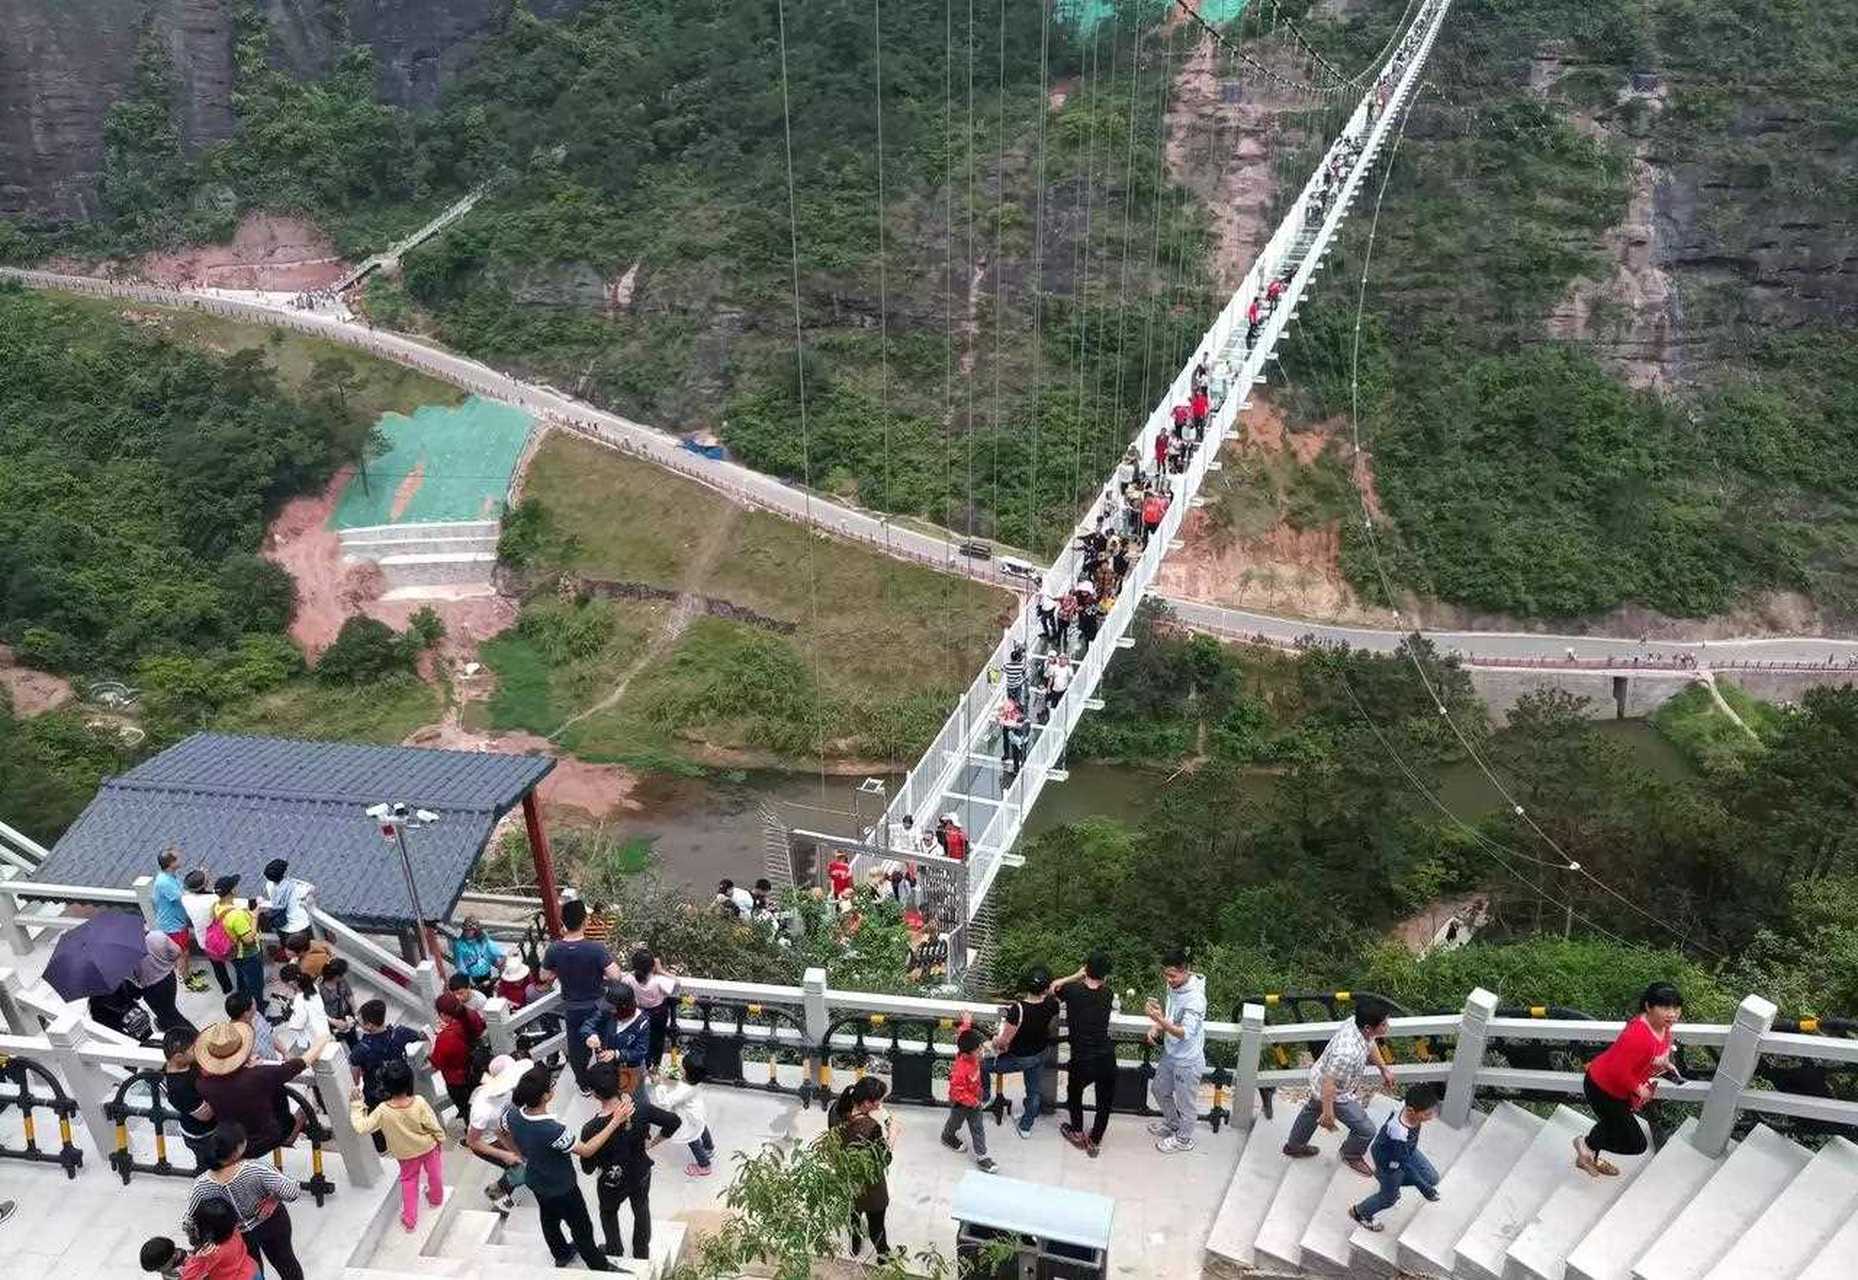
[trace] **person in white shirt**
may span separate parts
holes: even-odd
[[[680,1121],[679,1132],[687,1135],[686,1144],[692,1158],[684,1170],[689,1177],[706,1177],[711,1175],[715,1145],[707,1123],[707,1115],[701,1093],[701,1086],[706,1077],[705,1059],[699,1048],[684,1056],[681,1070],[682,1078],[663,1087],[658,1092],[655,1105],[676,1115]]]
[[[331,1032],[328,1016],[316,981],[287,963],[279,973],[292,987],[288,1016],[276,1032],[283,1058],[287,1059],[316,1040],[330,1038]]]
[[[213,918],[213,909],[219,898],[209,890],[211,883],[205,867],[189,870],[184,881],[186,891],[182,896],[182,905],[188,916],[194,939],[204,955],[204,938]],[[224,961],[208,958],[215,978],[223,994],[233,993],[234,985],[231,973]]]
[[[303,936],[306,940],[310,930],[308,895],[313,892],[313,885],[288,876],[288,861],[280,857],[269,861],[264,869],[263,895],[265,904],[273,914],[271,926],[286,947],[293,937]]]

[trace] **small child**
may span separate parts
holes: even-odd
[[[707,1125],[707,1117],[700,1088],[707,1078],[706,1062],[702,1050],[694,1050],[682,1056],[681,1066],[667,1071],[664,1085],[658,1090],[657,1105],[677,1115],[682,1129],[689,1135],[686,1144],[692,1158],[684,1172],[691,1177],[709,1177],[713,1171],[714,1141]]]
[[[157,1236],[146,1240],[140,1249],[140,1264],[143,1271],[161,1276],[165,1280],[178,1280],[187,1256],[171,1237]]]
[[[1402,1186],[1413,1185],[1427,1201],[1438,1201],[1438,1171],[1418,1149],[1422,1124],[1437,1116],[1441,1100],[1435,1085],[1417,1084],[1406,1092],[1403,1108],[1384,1122],[1370,1148],[1380,1189],[1347,1210],[1352,1221],[1370,1232],[1384,1231],[1384,1224],[1376,1220],[1377,1215],[1397,1204]]]
[[[997,1165],[987,1154],[981,1097],[982,1048],[986,1037],[972,1026],[964,1026],[957,1036],[957,1051],[949,1081],[950,1110],[941,1135],[942,1144],[957,1153],[966,1149],[956,1133],[965,1119],[977,1165],[982,1171],[993,1172]]]
[[[403,1228],[409,1232],[416,1228],[418,1216],[418,1186],[421,1170],[426,1174],[428,1203],[436,1209],[443,1204],[443,1177],[442,1144],[447,1134],[425,1099],[415,1096],[413,1071],[409,1062],[389,1061],[379,1069],[379,1083],[386,1100],[369,1110],[359,1089],[350,1092],[351,1120],[357,1133],[383,1132],[388,1153],[399,1162]]]
[[[194,1212],[193,1221],[202,1243],[192,1254],[178,1261],[178,1280],[250,1280],[259,1274],[259,1268],[249,1252],[239,1226],[238,1214],[230,1199],[216,1198],[204,1201]],[[152,1240],[143,1246],[143,1265],[147,1270],[150,1259],[150,1246],[158,1243]],[[167,1266],[176,1265],[172,1254],[160,1271],[167,1276]]]

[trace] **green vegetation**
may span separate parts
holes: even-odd
[[[306,678],[222,709],[214,718],[212,727],[218,730],[311,739],[399,744],[416,730],[439,720],[442,710],[441,691],[414,676],[402,674],[360,687],[331,685]]]
[[[12,287],[0,287],[0,573],[0,631],[32,665],[65,672],[126,671],[145,657],[236,647],[246,635],[278,633],[290,613],[288,577],[254,558],[265,518],[284,499],[324,484],[337,462],[337,445],[325,419],[285,392],[260,349],[220,357],[129,330],[111,319]]]
[[[931,738],[1011,607],[1005,594],[812,535],[790,521],[744,510],[706,489],[584,440],[558,433],[540,447],[525,479],[525,499],[505,522],[499,552],[539,585],[515,628],[482,647],[483,658],[500,679],[487,711],[490,725],[550,734],[609,695],[672,616],[671,603],[605,599],[565,604],[553,597],[561,573],[705,595],[759,615],[773,627],[698,615],[667,649],[632,674],[623,698],[569,725],[559,740],[583,759],[620,760],[712,747],[751,749],[788,759],[815,758],[823,738],[827,755],[906,760]]]
[[[0,687],[0,794],[7,796],[5,822],[48,845],[87,805],[103,778],[122,770],[126,755],[111,730],[100,731],[89,728],[82,712],[70,709],[56,710],[28,718],[17,716],[9,693]]]
[[[1105,707],[1074,740],[1079,758],[1136,745],[1152,763],[1182,758],[1196,769],[1189,782],[1159,786],[1153,807],[1139,824],[1097,819],[1054,830],[1026,843],[1026,866],[1003,880],[998,913],[1002,978],[1037,960],[1059,969],[1101,945],[1127,975],[1149,972],[1161,945],[1189,944],[1211,979],[1215,1009],[1259,991],[1353,986],[1381,991],[1415,1007],[1452,1007],[1478,982],[1513,998],[1616,1010],[1652,974],[1677,974],[1697,1011],[1722,1014],[1748,989],[1785,992],[1788,1011],[1845,1013],[1858,993],[1858,933],[1830,906],[1858,892],[1858,837],[1851,819],[1851,779],[1858,776],[1858,686],[1816,689],[1785,714],[1725,689],[1767,742],[1731,767],[1673,779],[1634,764],[1629,748],[1588,721],[1584,701],[1556,691],[1527,695],[1490,735],[1464,673],[1419,641],[1412,652],[1470,740],[1525,811],[1450,816],[1430,800],[1467,748],[1441,719],[1409,656],[1313,650],[1298,660],[1172,635],[1150,615],[1106,680]],[[1494,921],[1472,948],[1417,963],[1387,940],[1394,925],[1443,898],[1487,894]],[[1255,763],[1269,764],[1273,785],[1256,786]],[[1565,858],[1577,861],[1592,877],[1558,870]]]
[[[1719,709],[1707,688],[1695,685],[1659,707],[1651,718],[1656,728],[1706,774],[1742,771],[1778,734],[1788,713],[1780,707],[1755,699],[1730,681],[1718,679],[1716,685],[1722,698],[1740,718],[1746,730]]]
[[[1747,287],[1775,223],[1837,225],[1849,208],[1851,111],[1832,74],[1858,14],[1850,0],[1808,9],[1778,0],[1533,1],[1523,5],[1476,0],[1456,6],[1434,52],[1429,81],[1451,87],[1447,102],[1422,98],[1398,156],[1380,219],[1362,343],[1361,427],[1388,520],[1381,543],[1398,590],[1531,617],[1586,615],[1633,603],[1683,617],[1721,612],[1766,589],[1805,591],[1836,617],[1858,617],[1858,508],[1849,495],[1858,458],[1851,393],[1858,343],[1848,332],[1810,323],[1799,307]],[[1629,147],[1651,137],[1662,173],[1700,208],[1683,253],[1732,264],[1727,272],[1673,266],[1689,359],[1702,385],[1685,403],[1628,389],[1581,344],[1544,345],[1550,319],[1577,280],[1606,281],[1616,254],[1600,237],[1626,218]],[[1346,261],[1362,253],[1370,219],[1352,219],[1339,268],[1283,354],[1300,411],[1311,416],[1347,413],[1355,293]],[[1343,51],[1369,49],[1401,6],[1390,0],[1308,28]],[[1361,537],[1345,525],[1344,571],[1368,600],[1385,600],[1377,568]],[[1590,339],[1620,337],[1623,309],[1601,300],[1586,322]],[[1530,86],[1544,48],[1578,69],[1543,88]],[[1669,102],[1628,92],[1628,73],[1655,66]]]

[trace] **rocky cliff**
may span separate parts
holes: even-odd
[[[175,121],[186,144],[196,148],[223,139],[231,133],[235,15],[243,0],[0,0],[0,217],[36,222],[80,220],[94,215],[107,112],[132,84],[136,51],[144,29],[152,31],[168,49],[180,88]],[[273,58],[296,75],[316,75],[326,70],[337,43],[345,38],[374,49],[383,100],[407,107],[430,107],[449,78],[466,66],[484,40],[509,21],[511,0],[255,0],[272,33]],[[529,9],[547,20],[572,15],[589,0],[530,0]]]

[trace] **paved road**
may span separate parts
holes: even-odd
[[[1858,661],[1858,640],[1810,637],[1750,638],[1689,642],[1528,633],[1427,631],[1426,636],[1441,652],[1460,654],[1480,665],[1532,665],[1538,662],[1560,667],[1721,668],[1744,664],[1785,664],[1789,666],[1838,667]],[[1245,638],[1262,636],[1272,644],[1294,644],[1303,637],[1380,652],[1391,652],[1408,632],[1321,624],[1169,597],[1166,604],[1187,625],[1216,634]]]
[[[957,536],[922,531],[731,462],[710,459],[681,448],[678,436],[594,407],[554,389],[523,381],[482,363],[406,335],[381,331],[333,315],[292,309],[279,297],[214,290],[189,291],[114,283],[90,277],[0,268],[0,275],[37,287],[126,298],[156,305],[193,307],[248,320],[284,325],[412,367],[477,394],[519,405],[556,425],[585,434],[680,473],[754,507],[779,513],[897,557],[1023,591],[1027,583],[1003,572],[997,561],[976,561],[960,554]],[[1440,649],[1482,662],[1531,661],[1569,665],[1569,649],[1579,662],[1658,667],[1688,661],[1715,668],[1739,662],[1838,665],[1858,659],[1858,640],[1809,637],[1763,638],[1688,643],[1660,641],[1647,646],[1630,639],[1495,632],[1427,632]],[[1392,651],[1404,632],[1321,624],[1165,596],[1165,601],[1185,624],[1221,635],[1251,638],[1288,646],[1304,637],[1378,651]]]

